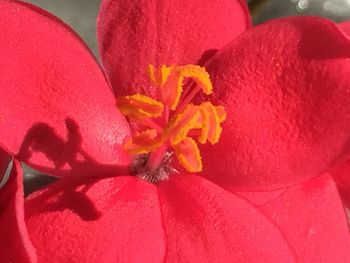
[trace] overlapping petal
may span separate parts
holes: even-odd
[[[157,187],[134,177],[96,178],[85,179],[79,178],[63,178],[29,197],[25,204],[26,224],[30,238],[34,245],[39,262],[64,262],[68,260],[76,262],[160,262],[197,261],[210,262],[255,262],[263,257],[268,262],[295,262],[296,258],[288,243],[276,227],[253,206],[242,199],[199,177],[181,175],[161,184],[157,192]],[[11,244],[22,241],[20,236],[10,235],[8,240]],[[3,225],[10,224],[6,220]],[[7,256],[12,256],[12,251]]]
[[[155,186],[135,177],[122,176],[113,178],[100,178],[80,179],[76,180],[68,178],[61,179],[44,190],[33,194],[25,203],[26,219],[29,234],[37,251],[39,262],[125,262],[163,262],[165,250],[165,238],[162,226],[157,190]]]
[[[37,7],[21,2],[4,0],[0,2],[0,29],[1,33],[0,44],[0,84],[2,96],[0,106],[0,142],[21,159],[30,165],[44,172],[60,176],[68,174],[82,175],[95,174],[99,171],[115,173],[117,168],[129,164],[129,159],[122,151],[122,142],[129,133],[128,125],[121,114],[116,110],[114,97],[98,64],[84,44],[69,28],[56,18]]]
[[[350,262],[350,238],[347,221],[342,203],[339,197],[337,189],[332,178],[328,173],[295,186],[278,191],[278,195],[274,192],[263,193],[259,192],[252,193],[246,192],[241,194],[257,205],[266,215],[272,219],[281,230],[292,246],[301,262]],[[266,195],[265,201],[261,204],[261,196]],[[266,197],[270,194],[270,198]]]
[[[202,63],[216,51],[250,27],[251,23],[246,4],[242,1],[230,0],[220,0],[206,1],[196,0],[188,1],[184,0],[168,1],[144,0],[103,0],[101,6],[98,22],[98,33],[100,54],[108,76],[117,95],[127,95],[139,93],[154,97],[155,93],[147,77],[147,70],[149,63],[158,67],[163,64],[171,65],[176,64],[180,65]]]
[[[24,203],[23,180],[21,167],[19,162],[15,160],[9,179],[6,183],[3,188],[0,189],[0,230],[1,236],[0,240],[1,262],[12,262],[35,263],[37,259],[36,251],[31,241],[27,231],[24,212]]]
[[[311,17],[292,17],[273,21],[256,27],[243,34],[216,54],[207,66],[212,77],[213,85],[216,90],[214,96],[217,103],[226,107],[227,119],[223,126],[223,132],[220,141],[214,148],[202,149],[204,168],[207,173],[207,177],[225,188],[245,190],[258,190],[275,189],[300,182],[321,174],[349,156],[350,122],[350,42],[336,25],[326,19]]]
[[[298,262],[295,253],[277,227],[255,207],[243,199],[231,193],[200,177],[189,175],[172,176],[168,182],[162,182],[159,186],[159,194],[164,223],[164,227],[167,238],[167,249],[165,257],[165,262],[293,262]]]
[[[338,189],[340,195],[344,204],[350,212],[350,159],[341,164],[330,171],[330,173],[333,177]]]

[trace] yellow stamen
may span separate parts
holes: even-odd
[[[125,115],[136,119],[153,118],[159,117],[163,114],[164,107],[162,103],[147,96],[139,94],[135,94],[130,96],[118,97],[117,102],[117,106],[120,111]]]
[[[180,163],[186,170],[187,171],[193,173],[202,171],[202,162],[200,152],[196,143],[192,138],[187,137],[182,141],[174,147],[175,153]]]
[[[202,164],[201,155],[197,143],[192,137],[195,137],[198,142],[203,144],[208,142],[212,144],[217,143],[222,132],[221,123],[225,121],[226,117],[226,113],[224,107],[220,106],[215,106],[210,102],[205,102],[198,106],[190,103],[191,99],[201,90],[207,95],[211,94],[213,89],[210,77],[205,68],[197,65],[173,66],[161,65],[158,69],[149,64],[148,71],[150,80],[153,85],[158,89],[160,101],[154,99],[140,94],[118,98],[117,105],[120,111],[125,115],[133,118],[139,123],[150,128],[136,134],[133,138],[124,144],[125,149],[132,154],[150,154],[147,165],[148,169],[152,169],[152,174],[161,164],[164,153],[169,147],[173,148],[179,162],[187,172],[200,172],[202,169]],[[185,95],[181,98],[186,80],[191,79],[196,83],[196,87],[190,86]],[[165,117],[154,121],[151,119],[159,117]],[[181,99],[181,105],[178,105]],[[173,111],[169,113],[169,109]]]
[[[221,126],[220,124],[225,117],[226,114],[223,108],[216,107],[211,104],[211,102],[206,102],[202,104],[201,103],[200,107],[202,115],[202,121],[203,119],[201,134],[199,138],[198,139],[199,142],[203,144],[207,142],[208,141],[212,144],[216,144],[219,140],[222,130]],[[220,116],[218,112],[218,111],[220,111]]]
[[[163,65],[162,76],[164,76],[165,81],[160,85],[163,103],[167,106],[172,110],[175,110],[180,100],[183,90],[184,81],[187,77],[193,79],[202,90],[205,94],[209,95],[212,91],[212,84],[209,75],[203,66],[202,67],[195,65],[189,65],[177,67],[176,66],[168,67]],[[150,77],[156,80],[154,72],[154,69],[152,69],[153,74],[150,74]]]
[[[131,154],[145,154],[153,151],[159,147],[161,143],[161,141],[156,130],[154,129],[148,129],[135,135],[132,140],[130,140],[124,144],[124,146],[125,150]]]
[[[182,141],[187,137],[190,130],[195,129],[201,128],[200,115],[199,107],[192,104],[188,104],[184,110],[184,111],[174,116],[167,127],[166,131],[164,136],[169,137],[170,142],[172,145],[176,145]]]
[[[186,66],[181,66],[176,68],[176,70],[180,73],[180,77],[179,82],[181,81],[182,84],[184,78],[190,78],[196,81],[197,85],[199,85],[203,91],[206,95],[210,95],[211,94],[213,89],[209,74],[208,73],[205,68],[197,65],[184,65]]]
[[[160,87],[164,85],[168,79],[174,67],[172,66],[161,65],[161,66],[158,71],[153,65],[149,65],[148,67],[148,71],[149,75],[151,81],[155,86]]]
[[[157,75],[155,67],[151,64],[148,67],[148,71],[149,77],[153,85],[154,85],[158,86],[159,82],[158,80],[159,80],[158,76]]]
[[[226,112],[223,106],[219,105],[220,106],[215,106],[216,111],[219,117],[219,119],[220,123],[224,122],[226,120],[226,116],[227,116]]]
[[[167,82],[161,87],[161,95],[163,103],[172,110],[175,110],[180,99],[183,89],[182,84],[178,82],[179,76],[178,72],[173,72],[168,78]]]

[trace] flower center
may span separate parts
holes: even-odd
[[[162,65],[158,70],[151,64],[149,70],[149,76],[152,84],[156,87],[158,94],[156,99],[141,94],[119,97],[117,101],[117,107],[123,114],[140,125],[142,130],[134,134],[132,139],[128,140],[124,145],[126,151],[135,156],[134,172],[141,177],[153,183],[167,179],[175,170],[172,165],[172,156],[174,152],[179,164],[188,172],[194,173],[202,171],[202,161],[197,142],[201,144],[209,143],[216,144],[219,140],[222,131],[221,124],[227,117],[223,106],[214,106],[209,100],[198,105],[190,103],[198,92],[203,91],[205,95],[210,95],[213,89],[210,77],[205,68],[197,65],[173,66]],[[185,82],[189,78],[193,82]],[[185,83],[187,88],[184,90]]]

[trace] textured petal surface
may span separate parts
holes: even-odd
[[[104,179],[97,181],[77,180],[62,179],[58,182],[53,184],[46,189],[29,197],[25,204],[26,210],[26,220],[29,234],[37,251],[39,262],[121,262],[163,262],[165,247],[157,190],[155,186],[133,177],[118,177]]]
[[[309,17],[291,17],[270,22],[247,31],[216,54],[207,66],[211,75],[215,92],[213,101],[224,106],[227,112],[227,119],[223,124],[223,132],[219,143],[209,149],[202,149],[204,169],[210,179],[226,188],[252,191],[268,189],[276,189],[299,182],[324,173],[329,167],[342,161],[350,154],[350,42],[334,23],[321,18]]]
[[[22,171],[19,162],[15,160],[14,165],[9,178],[4,187],[0,189],[0,262],[10,262],[33,263],[37,261],[37,258],[35,250],[29,238],[25,222],[24,209],[24,203],[23,182]]]
[[[340,195],[342,199],[345,206],[349,209],[350,209],[350,160],[348,160],[341,165],[333,169],[330,173],[331,173],[337,186]]]
[[[165,262],[284,262],[295,262],[294,253],[289,249],[289,245],[276,227],[252,205],[241,198],[225,190],[202,178],[191,175],[181,175],[171,177],[170,181],[160,184],[159,188],[160,200],[166,236],[167,248]]]
[[[201,64],[217,50],[251,26],[251,22],[246,5],[243,1],[229,0],[216,0],[208,1],[194,0],[190,1],[182,0],[167,1],[145,0],[103,0],[101,6],[98,22],[99,47],[102,60],[115,92],[119,95],[123,95],[140,92],[146,95],[154,95],[154,91],[150,86],[147,74],[147,68],[150,63],[157,67],[163,64],[190,64],[197,63]]]
[[[255,262],[263,257],[268,262],[295,262],[295,257],[284,237],[274,225],[253,206],[244,200],[201,178],[188,175],[183,177],[179,176],[161,184],[158,189],[159,195],[155,186],[133,177],[121,177],[87,181],[62,179],[46,189],[31,196],[26,202],[26,221],[29,234],[37,251],[39,262],[121,262],[185,262]]]
[[[115,100],[100,68],[88,50],[82,42],[70,29],[57,19],[43,11],[28,4],[5,0],[0,2],[0,88],[2,96],[0,106],[0,142],[21,159],[30,165],[44,172],[56,175],[63,175],[71,172],[80,175],[112,170],[114,174],[116,166],[125,165],[128,161],[121,151],[121,144],[125,136],[129,133],[127,123],[115,107]]]
[[[265,199],[265,203],[261,203],[261,194],[266,195],[269,193],[241,193],[251,201],[258,205],[260,209],[276,223],[284,234],[297,254],[300,262],[323,262],[327,263],[338,262],[350,262],[350,239],[349,230],[344,210],[335,185],[330,175],[324,175],[310,180],[302,184],[286,189],[276,197],[274,192],[270,193],[270,200]]]

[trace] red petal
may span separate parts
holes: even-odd
[[[331,173],[336,183],[338,190],[343,201],[345,205],[349,210],[350,208],[350,159],[349,159],[341,165],[333,169],[332,169]]]
[[[291,17],[270,22],[248,31],[216,54],[209,63],[208,69],[212,77],[215,101],[224,106],[227,112],[227,119],[224,123],[222,136],[218,144],[202,151],[204,171],[211,180],[226,188],[252,191],[257,190],[275,189],[300,182],[321,174],[332,165],[342,161],[349,156],[350,104],[350,43],[336,25],[324,19],[312,17]]]
[[[148,65],[153,64],[158,67],[162,64],[176,64],[180,65],[197,63],[201,64],[229,41],[233,39],[252,25],[246,6],[243,1],[231,0],[214,0],[210,1],[194,0],[189,1],[185,0],[166,1],[146,0],[103,0],[101,6],[98,22],[99,47],[102,60],[115,91],[121,95],[131,94],[139,92],[146,95],[154,96],[154,89],[150,88],[150,83],[147,72]]]
[[[331,174],[332,174],[337,186],[339,192],[345,206],[349,209],[350,209],[350,160],[349,160],[344,163],[344,164],[339,166],[332,170]],[[346,21],[339,24],[340,28],[350,37],[350,21]]]
[[[350,21],[345,21],[347,22],[343,22],[339,24],[340,28],[350,37]]]
[[[3,184],[4,184],[6,179],[4,177],[9,164],[11,160],[11,156],[4,150],[1,148],[1,144],[0,146],[0,189]]]
[[[299,185],[288,188],[277,197],[272,193],[271,198],[264,204],[260,204],[261,193],[242,193],[251,201],[257,204],[280,228],[298,255],[300,262],[350,262],[350,239],[349,230],[344,210],[335,185],[332,179],[328,174],[314,179]],[[264,196],[269,193],[263,193]]]
[[[84,183],[80,180],[73,180],[69,178],[65,178],[53,184],[43,191],[36,193],[25,202],[26,211],[26,220],[29,234],[37,251],[38,257],[40,262],[132,262],[163,262],[165,247],[157,190],[155,186],[134,177],[117,177],[107,179],[97,180],[92,179]]]
[[[0,189],[0,231],[1,235],[0,242],[0,262],[14,262],[33,263],[37,261],[37,257],[36,252],[29,238],[24,218],[24,203],[23,180],[21,167],[19,162],[15,160],[10,176],[4,187]]]
[[[165,261],[168,262],[261,262],[262,258],[266,262],[295,262],[294,253],[290,250],[287,242],[275,226],[253,206],[241,198],[199,177],[188,175],[182,175],[171,177],[170,181],[160,184],[159,188],[161,207],[167,239],[167,251]]]
[[[99,66],[80,39],[65,25],[61,21],[40,9],[27,4],[14,1],[0,1],[0,27],[1,31],[0,46],[0,84],[2,97],[0,105],[0,142],[12,151],[18,153],[18,157],[32,166],[50,174],[61,175],[71,172],[77,174],[94,174],[102,170],[115,170],[115,165],[122,165],[129,162],[121,151],[121,144],[125,136],[129,134],[128,126],[121,114],[115,109],[115,100]]]

